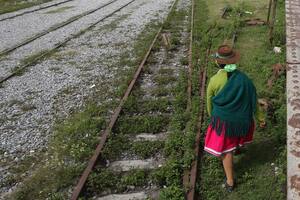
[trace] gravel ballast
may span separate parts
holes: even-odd
[[[11,19],[0,21],[0,51],[15,45],[28,38],[33,36],[42,31],[46,30],[55,25],[63,22],[75,16],[85,12],[96,8],[102,5],[111,1],[111,0],[75,0],[60,5],[37,11],[30,13]]]
[[[76,34],[83,30],[84,30],[92,24],[107,16],[116,10],[129,2],[129,0],[120,0],[108,5],[104,8],[98,10],[75,21],[61,28],[51,32],[25,45],[18,48],[12,52],[7,55],[0,58],[0,65],[2,66],[0,70],[0,77],[5,77],[12,73],[15,68],[22,64],[25,60],[29,58],[33,55],[37,55],[42,52],[54,48],[58,44],[62,42],[67,38],[71,37]],[[4,36],[1,36],[3,41],[9,42],[10,41],[17,41],[17,38],[5,38],[5,33]],[[6,30],[6,28],[0,24],[1,30]],[[101,5],[105,4],[110,1],[104,1]],[[54,12],[53,15],[57,15]],[[65,20],[59,20],[62,21],[67,21]],[[1,44],[2,42],[0,38]],[[22,35],[22,33],[19,34]]]

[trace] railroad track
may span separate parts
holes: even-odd
[[[137,0],[133,0],[123,5],[109,14],[103,17],[90,25],[86,28],[80,31],[76,34],[70,36],[65,39],[61,42],[57,44],[52,48],[47,50],[40,54],[29,62],[18,66],[12,72],[6,76],[0,79],[0,84],[1,84],[13,77],[21,73],[26,69],[36,63],[41,59],[63,46],[68,42],[84,33],[88,30],[92,28],[99,23],[110,17],[124,8],[136,1]],[[103,8],[114,2],[115,2],[119,0],[113,0],[106,4],[101,6],[102,7],[97,8],[98,10]],[[26,45],[27,44],[37,39],[37,38],[33,38],[26,42]],[[61,28],[66,25],[71,23],[72,22],[68,22],[68,23],[61,26],[58,28]],[[89,15],[91,12],[95,12],[95,9],[91,11],[89,11]],[[9,52],[10,52],[16,49],[17,48],[9,50]],[[47,33],[43,33],[44,35],[52,31],[47,31]],[[7,52],[3,54],[0,54],[0,56],[6,54]],[[25,44],[20,45],[22,46],[25,45]],[[58,27],[56,27],[57,31]],[[73,21],[75,21],[74,18]],[[41,37],[43,36],[41,36],[37,37]]]
[[[175,93],[174,89],[180,75],[181,69],[187,74],[188,68],[182,68],[179,59],[171,58],[170,54],[181,50],[185,48],[185,44],[179,44],[179,48],[168,51],[168,48],[162,47],[163,35],[169,32],[163,25],[159,29],[142,61],[138,67],[120,103],[114,112],[106,129],[101,134],[100,142],[96,149],[73,192],[71,199],[74,200],[82,196],[95,198],[99,200],[113,199],[157,199],[160,190],[162,186],[152,178],[157,170],[164,164],[165,159],[162,153],[161,153],[168,135],[168,128],[174,109]],[[178,1],[174,1],[170,9],[169,14],[174,11]],[[186,35],[179,32],[181,40],[186,42]],[[170,37],[176,33],[172,32]]]
[[[60,5],[63,4],[67,3],[71,1],[75,1],[73,0],[67,0],[63,1],[53,4],[45,6],[38,6],[40,7],[32,10],[25,11],[21,13],[14,15],[6,17],[0,19],[0,22],[3,21],[11,19],[31,13],[42,10],[52,7],[55,7]],[[3,15],[5,15],[4,13]]]
[[[194,148],[194,159],[189,169],[186,169],[183,176],[183,185],[185,188],[186,192],[185,196],[187,200],[201,199],[196,192],[196,187],[198,174],[198,170],[199,160],[201,160],[203,150],[201,148],[201,142],[204,138],[204,135],[202,131],[203,122],[204,118],[205,100],[205,93],[207,74],[207,69],[210,52],[211,44],[210,44],[205,57],[205,64],[201,68],[199,72],[199,94],[194,95],[199,95],[200,99],[199,116],[198,115],[197,131],[195,139]],[[193,72],[193,34],[194,24],[195,6],[195,2],[196,1],[192,0],[191,25],[190,39],[189,50],[189,70],[188,93],[188,99],[189,97],[188,103],[187,110],[190,110],[191,105],[192,91],[192,81],[191,83]]]
[[[68,20],[53,26],[48,29],[37,34],[19,43],[0,52],[0,57],[12,52],[17,49],[34,41],[40,38],[45,35],[64,27],[80,19],[97,11],[102,9],[115,2],[119,0],[113,0],[109,2],[96,8],[85,12],[81,14],[75,16],[69,19]]]
[[[204,118],[204,111],[205,107],[204,105],[205,97],[205,93],[207,74],[207,69],[208,59],[210,51],[210,47],[207,51],[206,59],[206,63],[200,71],[199,76],[199,82],[200,86],[199,90],[200,102],[200,106],[198,122],[197,127],[197,133],[195,139],[194,152],[195,158],[191,165],[190,169],[185,171],[183,179],[183,184],[187,190],[186,195],[186,199],[189,200],[199,199],[201,198],[197,197],[196,191],[196,187],[198,174],[198,170],[199,160],[201,160],[203,150],[201,148],[201,142],[204,138],[204,134],[202,131],[203,122]]]

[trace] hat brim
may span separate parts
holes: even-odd
[[[233,49],[233,56],[229,58],[223,59],[225,58],[213,58],[220,64],[233,64],[237,63],[240,59],[240,53],[238,51],[234,51]]]

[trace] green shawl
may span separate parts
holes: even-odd
[[[256,95],[256,91],[255,87],[250,79],[243,73],[238,70],[234,70],[225,85],[222,89],[216,96],[212,98],[212,102],[213,106],[211,122],[212,127],[216,130],[217,134],[220,135],[224,126],[225,126],[225,135],[230,137],[235,136],[245,136],[249,131],[252,125],[253,121],[253,116],[255,112],[257,99]]]

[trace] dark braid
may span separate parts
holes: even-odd
[[[225,69],[223,68],[227,65],[225,64],[219,64],[219,66],[221,69]]]
[[[227,65],[225,64],[218,64],[219,66],[219,68],[224,69],[224,67]],[[232,74],[232,72],[227,72],[227,78],[229,78]]]

